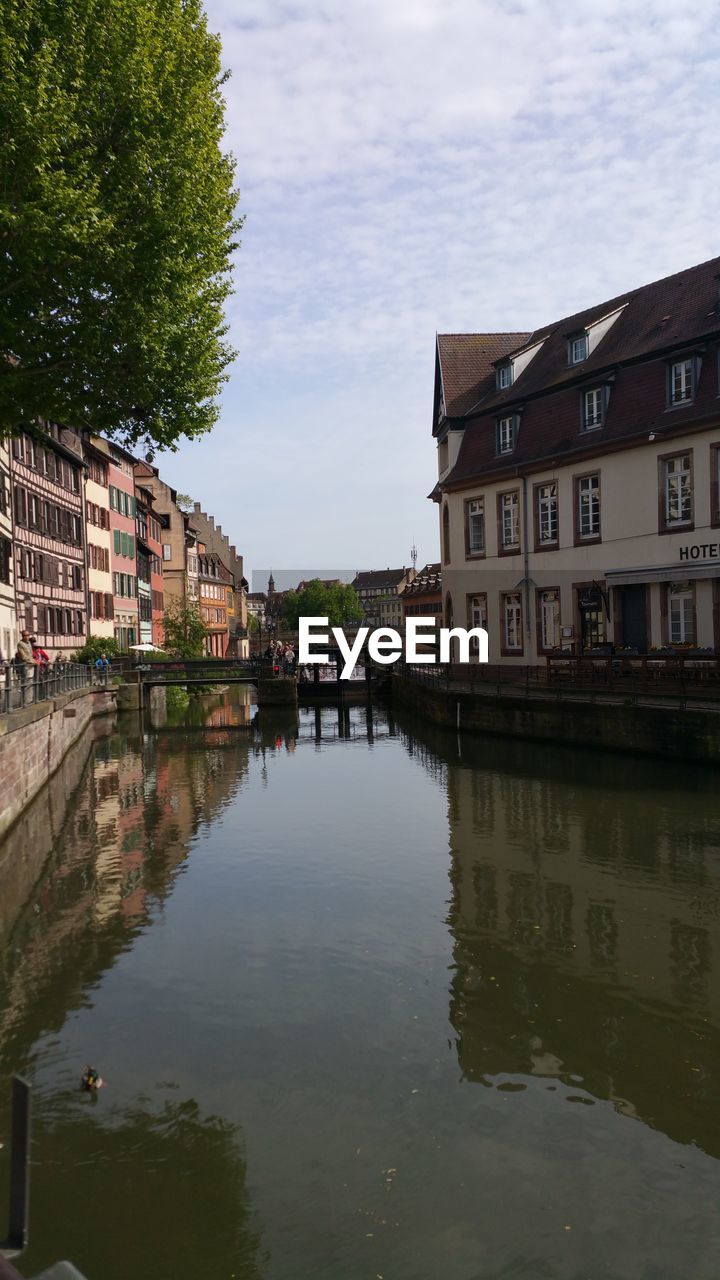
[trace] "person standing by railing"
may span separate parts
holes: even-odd
[[[95,664],[95,669],[103,683],[107,685],[110,663],[107,657],[104,653],[101,653]]]
[[[24,701],[27,701],[27,690],[33,679],[34,670],[37,663],[34,654],[29,632],[24,629],[21,633],[21,638],[18,642],[16,653],[16,658],[21,670],[21,681],[23,688]]]

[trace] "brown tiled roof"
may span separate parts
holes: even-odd
[[[403,592],[403,597],[424,594],[436,594],[441,592],[441,567],[440,563],[426,565],[411,583],[406,586]]]
[[[495,388],[495,372],[493,363],[520,347],[530,335],[526,333],[506,333],[484,334],[439,334],[437,340],[446,413],[450,417],[461,416],[471,409],[485,396]]]
[[[508,390],[496,392],[470,415],[456,464],[441,486],[445,488],[475,478],[513,474],[517,468],[576,452],[580,458],[655,431],[671,431],[703,421],[718,412],[718,357],[707,352],[702,362],[701,375],[692,404],[667,410],[666,366],[662,357],[719,334],[718,281],[720,258],[715,259],[580,312],[532,335],[532,342],[544,337],[544,344]],[[567,366],[567,337],[621,307],[621,313],[583,365]],[[599,432],[581,432],[581,391],[603,379],[611,383],[605,422]],[[520,412],[519,434],[513,454],[501,459],[496,454],[496,423],[500,412]]]
[[[351,585],[358,592],[370,589],[384,589],[395,590],[406,575],[408,569],[389,569],[358,572]]]

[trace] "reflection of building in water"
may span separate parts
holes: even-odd
[[[248,747],[243,734],[235,737],[229,747],[204,750],[195,741],[188,750],[175,733],[171,750],[154,735],[131,737],[119,734],[96,743],[87,767],[87,738],[66,756],[61,774],[67,789],[46,788],[0,848],[0,903],[15,902],[12,913],[6,908],[0,915],[0,1058],[14,1069],[23,1058],[15,1036],[30,1045],[40,1029],[61,1025],[69,1010],[82,1003],[84,987],[98,980],[171,891],[175,875],[200,824],[211,820],[232,798],[248,766]],[[31,861],[32,869],[19,878],[17,868]]]
[[[720,1121],[714,1103],[720,1071],[720,871],[716,856],[720,834],[720,800],[697,780],[686,790],[668,774],[666,790],[655,766],[633,763],[630,777],[623,759],[601,762],[544,749],[542,759],[519,751],[515,743],[476,746],[473,765],[451,764],[447,774],[452,894],[449,918],[455,959],[450,1011],[464,1076],[488,1083],[490,1076],[512,1073],[558,1076],[641,1116],[680,1141],[693,1141],[720,1156]]]

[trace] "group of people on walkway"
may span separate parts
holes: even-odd
[[[278,673],[282,671],[287,675],[294,674],[296,667],[296,653],[292,643],[285,643],[278,640],[271,640],[265,652],[264,657],[266,661],[272,662]]]

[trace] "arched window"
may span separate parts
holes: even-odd
[[[442,528],[443,564],[450,564],[450,524],[449,507],[447,503],[443,506]]]

